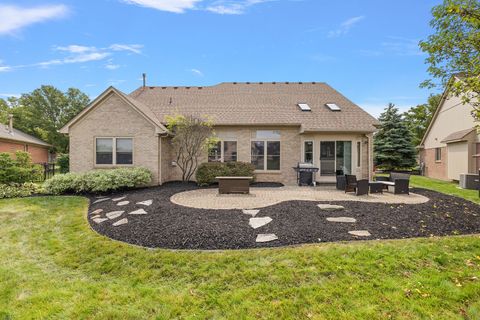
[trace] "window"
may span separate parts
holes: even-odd
[[[313,141],[304,141],[304,162],[307,163],[313,163]]]
[[[347,174],[351,174],[352,160],[352,145],[351,141],[320,141],[320,174],[323,176],[330,176]]]
[[[341,108],[337,105],[333,103],[327,103],[326,106],[332,111],[341,111]]]
[[[255,166],[256,170],[267,170],[276,171],[280,170],[280,141],[252,141],[251,148],[251,163]]]
[[[260,139],[258,140],[269,139],[280,139],[280,131],[276,130],[257,130],[253,136],[254,139]]]
[[[218,141],[215,145],[210,147],[208,155],[208,162],[233,162],[237,161],[237,141]]]
[[[357,167],[360,167],[361,165],[361,142],[357,142]]]
[[[441,148],[436,148],[435,151],[435,161],[440,162],[442,158],[441,155]]]
[[[309,105],[305,103],[299,103],[298,105],[302,112],[303,111],[311,111],[311,109]]]
[[[133,165],[133,138],[96,138],[96,165]]]

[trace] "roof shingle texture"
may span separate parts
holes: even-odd
[[[50,147],[51,145],[35,137],[25,133],[17,129],[13,128],[13,134],[9,132],[6,125],[2,124],[0,124],[0,139],[4,139],[26,143],[34,144],[43,146]]]
[[[471,128],[467,129],[451,133],[451,134],[446,137],[440,142],[445,143],[456,141],[460,141],[465,138],[468,134],[472,132],[475,128]]]
[[[141,103],[150,108],[159,120],[164,123],[166,116],[178,114],[189,115],[200,117],[210,117],[216,125],[302,125],[304,131],[338,131],[373,132],[378,121],[373,117],[325,83],[309,83],[222,83],[214,86],[204,87],[140,87],[129,95],[132,99]],[[341,107],[341,112],[335,112],[326,107],[325,103],[334,103]],[[311,107],[312,111],[301,111],[297,103],[306,103]]]

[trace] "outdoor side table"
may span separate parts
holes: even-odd
[[[383,193],[383,190],[385,185],[383,183],[375,181],[370,181],[369,184],[370,189],[370,193]]]

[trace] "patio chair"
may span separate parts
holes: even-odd
[[[336,175],[336,189],[339,190],[345,190],[346,183],[346,179],[345,175]]]
[[[409,179],[395,179],[394,182],[394,194],[405,194],[409,195]]]
[[[345,175],[345,193],[350,192],[356,192],[357,182],[356,176],[354,175]]]
[[[369,189],[369,180],[367,179],[357,180],[356,194],[357,196],[364,195],[368,195]]]

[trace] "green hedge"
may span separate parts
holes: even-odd
[[[30,154],[26,152],[22,151],[17,151],[14,158],[10,153],[0,153],[0,184],[4,184],[33,182],[42,180],[43,176],[43,169],[41,165],[37,165],[32,163]]]
[[[0,199],[5,198],[26,197],[32,195],[32,194],[40,192],[40,187],[33,183],[26,183],[20,184],[15,183],[11,184],[0,184]]]
[[[104,170],[95,170],[82,173],[71,173],[56,175],[45,182],[43,186],[46,193],[53,194],[78,193],[99,193],[143,186],[148,185],[152,179],[151,172],[147,169],[139,167],[135,168],[124,168]]]
[[[211,162],[209,163],[202,163],[199,167],[196,172],[196,179],[197,183],[201,186],[205,186],[210,185],[216,182],[215,178],[219,176],[251,176],[255,178],[254,172],[255,168],[252,164],[243,162],[230,162],[226,163],[216,162]]]

